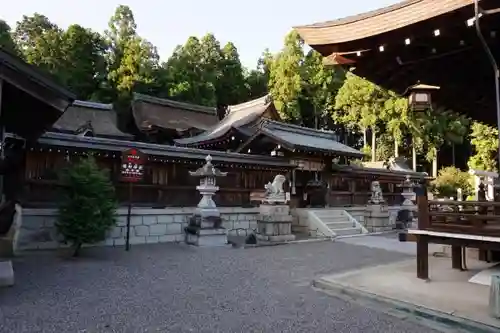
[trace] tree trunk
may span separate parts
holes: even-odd
[[[367,144],[367,130],[365,127],[363,130],[363,146],[366,146]]]
[[[415,141],[413,137],[412,138],[412,167],[414,172],[418,171],[417,170],[417,157],[415,145]]]
[[[435,152],[435,155],[432,161],[432,177],[436,178],[438,173],[438,162],[437,149]]]
[[[452,142],[452,165],[455,166],[456,164],[455,146],[454,142],[453,144]]]
[[[399,145],[397,141],[395,139],[394,144],[394,157],[399,157]]]
[[[372,152],[372,162],[376,162],[376,133],[374,129],[372,129],[372,148],[371,146]]]

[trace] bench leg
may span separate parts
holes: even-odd
[[[462,259],[463,261],[462,254],[462,248],[459,246],[453,246],[451,247],[452,263],[452,268],[454,269],[463,270]]]
[[[429,261],[428,240],[426,236],[419,235],[417,238],[417,278],[426,280],[429,279]]]

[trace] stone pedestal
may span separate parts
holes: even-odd
[[[260,207],[260,213],[257,220],[257,232],[256,236],[258,244],[273,244],[286,242],[295,240],[295,235],[291,234],[292,218],[290,211],[289,206],[285,204],[280,204],[262,203]]]
[[[198,246],[223,246],[227,244],[227,236],[226,229],[221,226],[221,221],[220,217],[204,217],[199,215],[195,215],[190,218],[188,227],[185,228],[185,243]]]
[[[391,224],[389,216],[390,216],[387,205],[381,204],[368,204],[365,210],[364,219],[363,223],[366,229],[370,232],[376,232],[389,231],[395,228],[395,224]]]

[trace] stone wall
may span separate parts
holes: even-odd
[[[313,237],[322,237],[325,235],[319,234],[313,230],[310,230],[309,222],[307,212],[310,210],[320,210],[323,208],[296,208],[290,210],[293,217],[292,224],[292,231],[297,234],[308,234]],[[364,224],[364,217],[366,206],[360,206],[344,207],[334,207],[324,208],[330,210],[336,210],[345,211],[348,213],[361,224]],[[397,215],[401,207],[398,205],[388,206],[390,223],[395,224],[397,219]]]
[[[347,207],[341,208],[344,210],[348,213],[359,222],[359,223],[364,224],[364,216],[366,208],[366,206],[360,206],[358,207]],[[402,207],[398,205],[394,205],[392,206],[388,206],[390,225],[395,225],[396,224],[397,216],[398,213],[401,208]]]
[[[130,236],[130,244],[137,244],[169,242],[184,242],[184,228],[187,224],[189,217],[194,213],[195,207],[187,207],[185,208],[150,209],[137,208],[132,210]],[[54,224],[57,217],[57,209],[23,209],[17,243],[17,250],[54,249],[59,247],[58,236]],[[257,227],[257,216],[259,212],[258,208],[224,208],[219,208],[223,221],[223,225],[227,230],[229,235],[250,235]],[[109,233],[106,240],[96,245],[120,246],[125,244],[127,209],[121,208],[117,210],[117,225]]]

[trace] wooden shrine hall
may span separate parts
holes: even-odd
[[[0,133],[1,137],[0,156],[0,235],[7,233],[12,223],[15,212],[15,206],[19,200],[19,194],[24,178],[23,172],[25,165],[25,145],[34,143],[42,133],[49,129],[52,125],[72,103],[75,97],[72,93],[54,83],[40,72],[33,66],[27,64],[15,56],[0,48]]]
[[[498,63],[500,59],[500,4],[493,0],[482,0],[478,2],[477,21],[475,0],[408,0],[388,7],[358,15],[332,21],[295,27],[306,43],[323,55],[327,64],[354,67],[354,73],[387,88],[402,94],[411,86],[417,83],[441,87],[432,96],[433,102],[489,124],[497,124],[496,101],[498,90]],[[428,201],[425,183],[418,199],[419,213],[418,229],[408,231],[417,242],[417,264],[418,278],[429,278],[428,255],[428,243],[452,244],[453,268],[463,269],[462,261],[466,247],[481,248],[479,257],[483,259],[497,259],[500,248],[500,215],[498,211],[500,196],[496,196],[496,202],[446,202]]]

